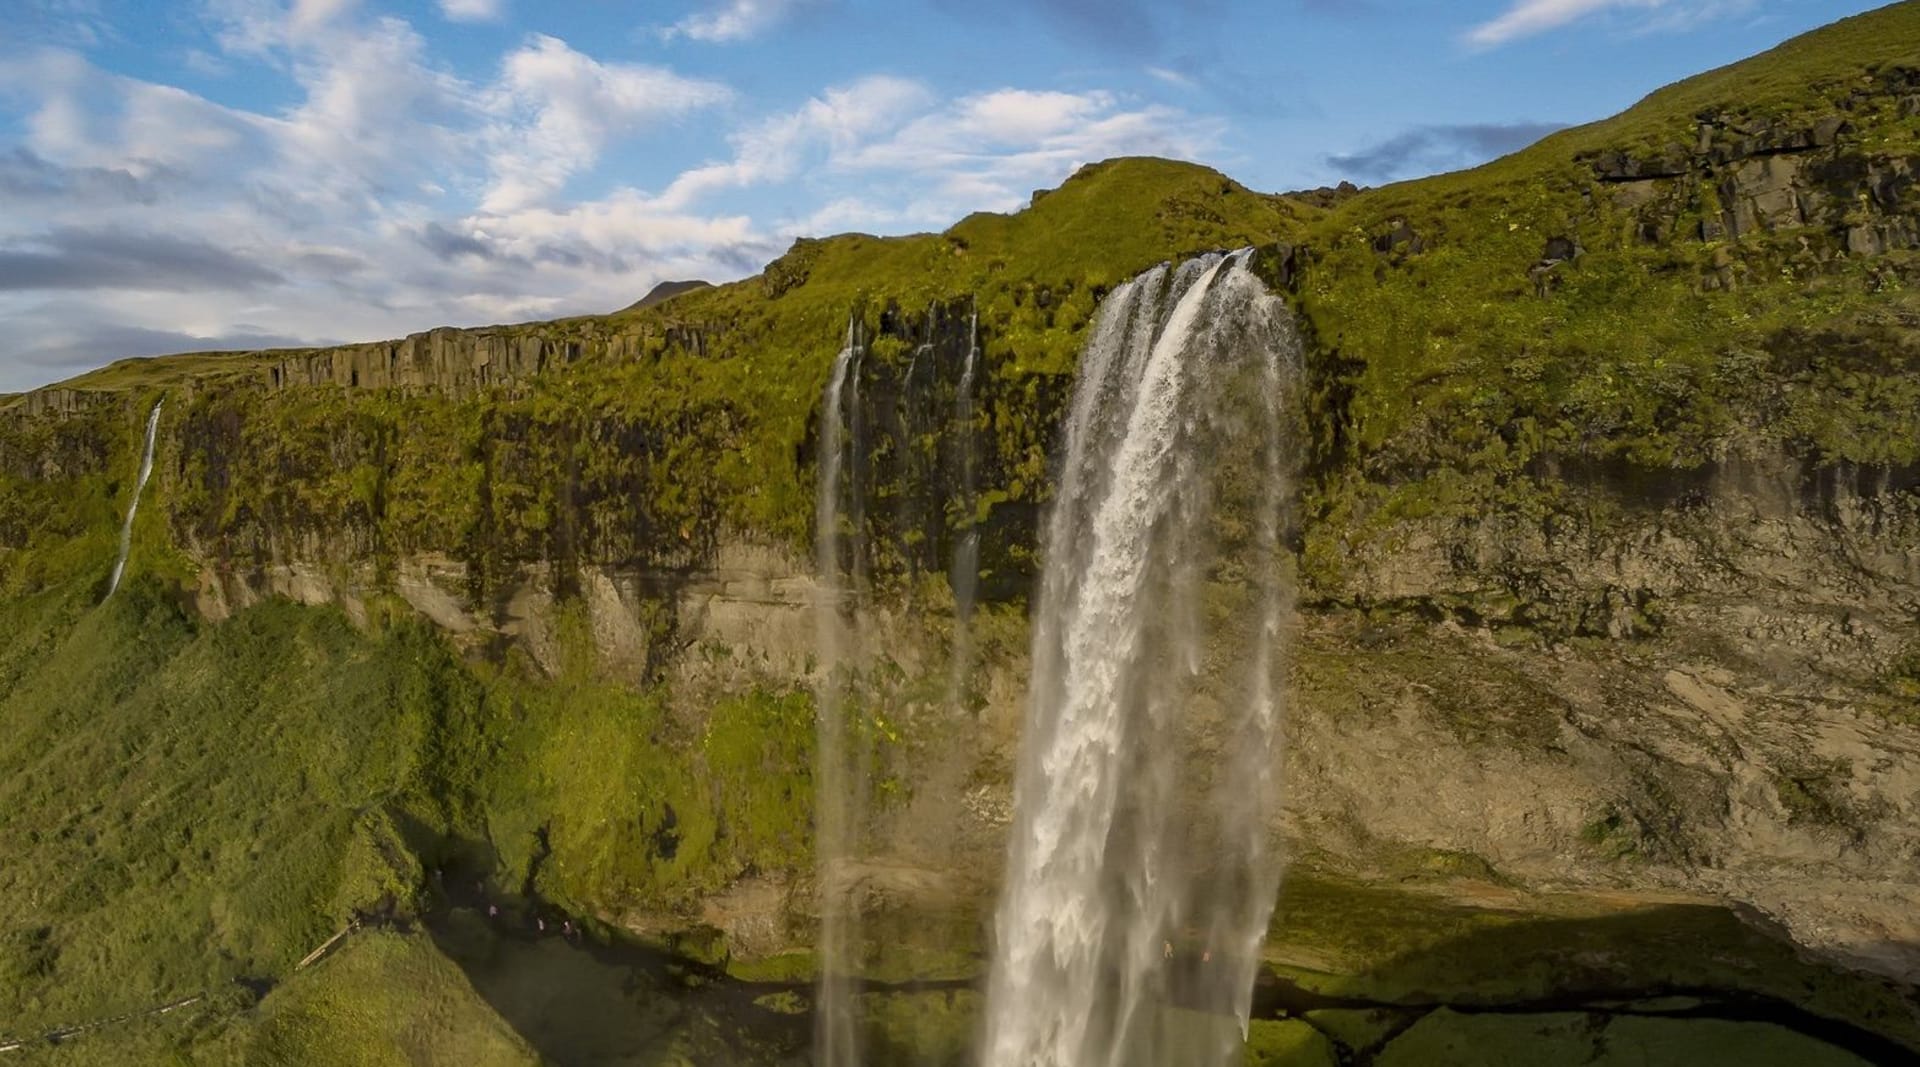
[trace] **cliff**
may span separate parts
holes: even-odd
[[[883,744],[873,832],[885,852],[853,879],[877,905],[949,912],[967,945],[998,868],[1026,666],[1025,602],[1076,352],[1102,295],[1149,264],[1203,249],[1250,245],[1308,334],[1306,428],[1292,566],[1302,609],[1295,640],[1284,834],[1303,867],[1383,886],[1412,880],[1449,899],[1543,902],[1568,889],[1611,900],[1731,905],[1829,961],[1912,982],[1920,969],[1920,297],[1920,5],[1901,4],[1844,22],[1478,169],[1374,190],[1294,198],[1259,194],[1201,166],[1121,159],[1091,166],[1015,215],[973,215],[942,234],[802,240],[757,277],[596,318],[425,334],[336,349],[133,360],[0,405],[0,589],[21,635],[1,677],[34,677],[104,581],[147,410],[166,397],[155,475],[136,527],[136,596],[190,602],[213,636],[295,601],[341,608],[375,638],[423,618],[466,655],[432,678],[454,696],[427,702],[402,682],[424,778],[378,800],[420,822],[407,847],[636,930],[677,938],[709,926],[743,959],[805,947],[812,887],[804,821],[807,684],[813,677],[810,545],[819,403],[835,353],[851,334],[865,344],[850,415],[860,441],[849,477],[866,648],[860,704]],[[950,561],[965,532],[981,534],[974,669],[950,701]],[[957,403],[964,365],[978,346],[973,404]],[[1884,1024],[1914,1042],[1920,1021]]]

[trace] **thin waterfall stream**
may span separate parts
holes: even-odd
[[[836,889],[836,880],[854,849],[856,833],[856,773],[850,751],[844,687],[852,640],[845,613],[848,583],[843,557],[841,494],[846,455],[844,425],[850,408],[858,408],[861,337],[858,320],[850,318],[844,344],[835,360],[823,402],[816,507],[816,567],[818,576],[816,718],[816,869],[820,923],[820,961],[815,1024],[815,1060],[822,1064],[842,1065],[858,1063],[854,946],[858,944],[858,917],[847,894]],[[856,561],[854,583],[857,588],[859,566]],[[862,555],[854,545],[855,561]]]
[[[976,306],[969,314],[968,347],[956,393],[953,423],[958,439],[960,481],[959,490],[959,532],[953,552],[949,581],[955,598],[948,703],[956,715],[964,710],[965,681],[972,655],[971,622],[977,596],[980,546],[977,518],[977,437],[974,393],[979,359],[978,315]]]
[[[120,583],[130,554],[133,526],[142,494],[152,472],[154,450],[163,401],[156,401],[147,420],[142,458],[138,471],[134,494],[129,504],[120,535],[117,558],[113,568],[106,597],[111,597]]]
[[[1065,461],[1043,545],[1045,564],[1036,606],[1029,702],[988,1001],[984,1062],[995,1067],[1115,1067],[1237,1064],[1279,871],[1270,843],[1279,717],[1275,681],[1287,604],[1280,578],[1280,519],[1288,500],[1280,411],[1299,356],[1290,313],[1250,269],[1250,250],[1155,268],[1109,294],[1084,350],[1065,435]]]

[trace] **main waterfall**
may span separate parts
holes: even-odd
[[[1154,268],[1108,295],[1084,351],[1065,435],[1066,456],[1043,544],[1045,565],[1035,617],[1032,678],[988,1006],[983,1062],[994,1067],[1117,1067],[1238,1063],[1262,941],[1279,881],[1267,824],[1276,798],[1277,672],[1286,602],[1280,547],[1281,516],[1289,501],[1281,413],[1299,361],[1290,313],[1250,270],[1251,250]]]
[[[128,507],[120,537],[117,557],[111,575],[107,597],[111,597],[120,583],[130,552],[133,526],[141,496],[151,474],[156,436],[163,401],[156,401],[147,421],[142,457],[133,496]]]

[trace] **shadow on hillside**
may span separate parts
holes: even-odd
[[[1509,1062],[1584,1064],[1630,1054],[1651,1067],[1761,1067],[1773,1063],[1920,1063],[1920,992],[1892,981],[1808,961],[1781,935],[1718,906],[1670,904],[1589,917],[1557,918],[1451,903],[1381,887],[1325,885],[1313,896],[1293,898],[1296,916],[1280,923],[1274,950],[1327,949],[1376,962],[1353,973],[1263,972],[1254,992],[1254,1018],[1297,1019],[1328,1010],[1370,1020],[1357,1031],[1316,1023],[1339,1047],[1341,1065],[1418,1062],[1438,1067]],[[478,994],[548,1062],[559,1067],[677,1063],[749,1065],[807,1063],[811,1038],[810,983],[803,979],[749,982],[720,967],[597,929],[590,932],[537,898],[503,894],[469,876],[448,875],[425,925],[441,951],[463,969]],[[863,982],[876,1048],[912,1055],[937,1031],[939,1047],[961,1057],[977,1022],[977,974],[964,976],[950,964],[944,977]],[[1172,1008],[1180,1012],[1180,990],[1204,981],[1205,959],[1182,951],[1171,964]]]
[[[1523,1017],[1568,1014],[1586,1016],[1592,1051],[1605,1053],[1607,1024],[1618,1019],[1770,1024],[1876,1064],[1920,1063],[1920,991],[1894,981],[1807,961],[1783,938],[1756,927],[1723,907],[1675,904],[1589,918],[1543,918],[1454,907],[1450,920],[1469,914],[1484,923],[1398,953],[1357,976],[1298,980],[1264,972],[1255,992],[1255,1017],[1280,1019],[1323,1010],[1380,1012],[1380,1027],[1344,1051],[1343,1062],[1369,1064],[1389,1043],[1434,1011],[1446,1009],[1450,1016]],[[1755,1067],[1740,1048],[1714,1045],[1730,1031],[1722,1026],[1703,1029],[1700,1045],[1678,1040],[1668,1053],[1653,1051],[1650,1065]],[[1543,1065],[1590,1062],[1583,1053],[1568,1059],[1532,1059]],[[1436,1065],[1484,1062],[1470,1054],[1461,1060],[1431,1061]]]
[[[501,898],[471,907],[462,904],[438,909],[425,923],[438,948],[464,971],[478,994],[550,1064],[560,1067],[691,1062],[748,1064],[769,1061],[807,1047],[807,1020],[755,1005],[757,991],[714,971],[661,952],[587,932],[557,911],[515,899]]]

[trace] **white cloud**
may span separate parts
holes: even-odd
[[[485,84],[465,81],[432,62],[423,39],[404,21],[312,6],[300,21],[289,4],[236,3],[222,10],[222,44],[228,60],[282,75],[295,91],[294,103],[268,114],[227,108],[180,89],[109,73],[71,52],[50,50],[0,58],[0,107],[22,116],[17,137],[0,137],[0,186],[31,200],[33,211],[0,212],[0,319],[11,327],[0,345],[0,390],[29,387],[122,356],[220,345],[339,341],[393,336],[438,324],[462,325],[617,309],[667,277],[733,278],[749,273],[781,250],[746,217],[665,210],[631,189],[585,204],[547,204],[541,199],[618,135],[727,96],[725,88],[651,69],[600,63],[551,39],[528,39]],[[491,198],[508,179],[541,196]]]
[[[682,37],[710,43],[729,43],[755,36],[779,22],[795,4],[793,0],[723,0],[719,9],[690,15],[661,32],[666,38]]]
[[[891,129],[931,101],[931,92],[915,81],[887,76],[875,76],[824,92],[792,112],[758,122],[730,137],[736,153],[731,161],[705,165],[681,174],[658,199],[663,206],[679,208],[716,191],[784,181],[793,178],[810,158],[828,158],[851,151],[868,139]]]
[[[961,98],[902,127],[893,137],[864,146],[841,162],[846,166],[873,171],[894,171],[915,177],[926,191],[921,198],[930,209],[950,214],[982,208],[1005,210],[1023,203],[1033,188],[1059,182],[1082,164],[1122,155],[1154,155],[1188,159],[1204,157],[1218,144],[1225,131],[1220,122],[1159,105],[1128,109],[1117,96],[1106,92],[1064,93],[1005,89]]]
[[[602,64],[553,37],[538,35],[505,59],[499,88],[488,105],[497,117],[494,180],[482,207],[496,213],[537,204],[561,190],[571,175],[591,167],[608,141],[649,124],[722,103],[731,98],[731,91],[719,83],[682,77],[662,68],[625,64]]]
[[[293,0],[288,19],[289,28],[298,33],[310,33],[330,25],[357,6],[357,0]]]
[[[292,50],[292,73],[304,94],[302,102],[272,124],[283,175],[300,175],[292,184],[305,200],[382,199],[396,186],[410,184],[464,150],[462,127],[474,121],[469,89],[461,80],[432,66],[426,59],[426,43],[406,22],[384,17],[350,31],[334,30]]]
[[[1158,80],[1181,89],[1190,90],[1196,88],[1198,83],[1192,77],[1164,67],[1150,66],[1145,69],[1148,75]]]
[[[567,191],[625,137],[653,136],[665,152],[677,146],[668,125],[709,108],[731,117],[740,103],[726,86],[652,66],[604,62],[551,37],[527,37],[477,80],[448,70],[412,25],[344,0],[211,0],[222,62],[239,76],[281,78],[292,101],[269,111],[230,108],[184,90],[103,71],[79,53],[51,49],[0,56],[0,107],[20,120],[0,141],[0,194],[29,208],[0,214],[0,389],[26,387],[122,356],[206,347],[374,339],[426,328],[577,314],[625,306],[664,278],[732,279],[754,272],[801,233],[941,227],[971,210],[1017,207],[1032,188],[1057,183],[1081,163],[1121,154],[1204,155],[1220,138],[1218,122],[1101,91],[1070,93],[1009,88],[945,101],[917,81],[876,75],[827,89],[793,107],[735,124],[722,156],[642,188],[616,187],[583,203]],[[761,216],[743,203],[778,204]]]
[[[924,85],[897,77],[872,77],[822,93],[794,111],[757,122],[731,137],[734,157],[686,171],[652,202],[657,209],[678,211],[720,191],[805,181],[831,199],[826,205],[781,226],[786,233],[813,232],[843,224],[864,227],[945,224],[972,210],[1012,208],[1025,201],[1033,188],[1062,180],[1081,164],[1119,155],[1145,154],[1195,158],[1208,154],[1225,133],[1222,123],[1163,106],[1128,107],[1114,94],[1102,91],[1078,93],[1003,89],[940,103]],[[852,181],[862,185],[860,196],[849,197],[838,187]]]
[[[1471,45],[1488,48],[1500,46],[1514,40],[1555,29],[1594,13],[1621,8],[1644,9],[1661,7],[1667,0],[1517,0],[1510,8],[1499,16],[1468,31],[1464,39]]]
[[[25,117],[25,146],[40,156],[66,166],[115,168],[142,179],[162,170],[194,174],[212,172],[232,162],[233,154],[257,146],[264,124],[255,117],[231,110],[173,87],[158,85],[101,72],[76,53],[49,49],[20,59],[0,61],[0,93],[33,101]]]
[[[504,0],[439,0],[439,6],[442,16],[451,21],[472,22],[497,21],[503,17],[505,4]]]
[[[878,203],[857,197],[843,197],[825,204],[801,218],[784,220],[779,227],[781,232],[797,235],[833,234],[854,231],[876,231],[890,229],[923,221],[907,210]]]

